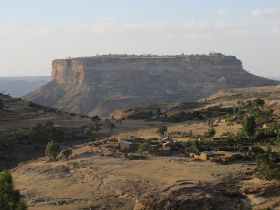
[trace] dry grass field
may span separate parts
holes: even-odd
[[[115,129],[113,131],[113,136],[117,138],[126,138],[130,136],[140,137],[145,138],[150,138],[159,137],[159,135],[156,131],[160,126],[165,125],[168,127],[168,132],[174,131],[178,131],[182,132],[192,130],[193,135],[202,135],[208,130],[209,126],[205,122],[201,121],[188,121],[180,123],[173,123],[151,122],[146,122],[142,120],[125,120],[121,124],[117,124]],[[216,128],[215,126],[216,133],[216,137],[220,137],[222,134],[227,132],[236,133],[240,130],[241,126],[240,124],[226,125],[228,124],[224,122],[220,122]],[[181,138],[177,140],[183,141],[188,139]]]
[[[163,193],[166,189],[173,190],[186,185],[192,185],[196,186],[202,183],[216,183],[220,182],[226,177],[233,176],[251,171],[254,167],[244,163],[238,163],[230,165],[222,165],[207,161],[194,161],[188,158],[181,157],[151,157],[146,160],[129,160],[121,158],[106,157],[102,157],[96,154],[94,147],[81,145],[76,147],[74,151],[74,158],[68,161],[47,162],[45,158],[41,158],[35,161],[23,164],[13,170],[13,175],[17,189],[21,191],[27,200],[31,210],[68,209],[133,209],[137,200],[152,193]],[[188,183],[179,183],[183,180]]]
[[[239,197],[232,197],[237,191],[248,197],[242,199],[243,205],[242,209],[264,209],[268,207],[280,205],[279,182],[269,181],[262,181],[256,178],[252,179],[250,178],[255,168],[255,163],[243,161],[228,165],[223,165],[208,161],[196,161],[190,158],[170,156],[171,157],[160,157],[150,156],[144,160],[132,160],[98,155],[97,148],[89,144],[84,144],[73,147],[74,153],[69,161],[61,160],[54,162],[48,162],[46,158],[42,158],[22,164],[12,170],[16,188],[23,194],[29,206],[29,210],[47,210],[51,209],[58,210],[97,209],[115,209],[132,210],[155,209],[147,206],[150,202],[165,201],[166,198],[168,204],[172,199],[182,201],[182,200],[195,206],[201,203],[206,203],[203,205],[213,205],[220,209],[228,209],[240,202]],[[185,209],[196,209],[196,207],[191,207]]]

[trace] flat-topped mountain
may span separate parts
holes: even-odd
[[[85,57],[54,60],[52,64],[52,74],[53,80],[40,89],[29,94],[24,98],[43,105],[55,107],[68,111],[84,114],[96,114],[105,115],[116,109],[123,108],[144,106],[157,103],[170,102],[196,101],[203,97],[206,97],[218,90],[230,88],[243,87],[266,86],[278,84],[278,82],[253,75],[243,69],[241,61],[234,56],[227,56],[219,54],[201,55],[159,56],[132,56],[122,55]]]

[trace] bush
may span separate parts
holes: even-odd
[[[140,145],[138,149],[138,153],[142,153],[148,150],[149,148],[149,144],[150,146],[149,142],[145,142],[141,144]]]
[[[210,127],[207,132],[206,135],[207,133],[207,137],[214,137],[216,133],[215,129],[212,127]]]
[[[47,144],[45,152],[47,156],[48,156],[50,161],[55,161],[60,151],[60,146],[56,143],[53,141],[49,141],[51,142],[47,142],[49,143]]]
[[[256,176],[259,178],[268,180],[275,179],[280,179],[280,168],[277,163],[279,160],[280,155],[277,153],[271,151],[271,149],[269,149],[263,154],[258,156],[257,159],[257,169]]]
[[[199,144],[199,142],[195,140],[194,141],[192,140],[185,143],[185,151],[191,153],[189,152],[195,153],[200,151]]]
[[[245,117],[242,122],[242,131],[246,137],[250,138],[250,139],[254,137],[256,130],[256,126],[257,128],[255,117],[253,115],[249,115]]]
[[[158,127],[157,133],[158,133],[163,136],[166,132],[167,130],[167,126],[164,125],[162,126],[159,128]]]
[[[69,160],[69,158],[72,154],[73,153],[72,149],[69,148],[62,151],[62,156],[67,160]]]
[[[27,206],[23,200],[22,201],[22,197],[19,192],[19,191],[14,189],[14,186],[11,174],[10,172],[5,170],[0,173],[0,206],[1,210],[26,210],[27,208]]]

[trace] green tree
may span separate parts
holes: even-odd
[[[257,127],[255,117],[252,115],[249,115],[245,116],[245,117],[242,122],[242,131],[245,136],[251,139],[252,138],[254,137]]]
[[[48,144],[47,144],[45,152],[47,156],[48,156],[50,161],[55,161],[60,151],[60,147],[59,144],[58,144],[52,140],[53,141],[48,142]]]
[[[141,153],[142,153],[148,150],[150,145],[149,142],[145,142],[141,144],[140,145],[138,149],[138,152]]]
[[[207,134],[207,136],[210,137],[214,137],[216,133],[216,132],[213,126],[212,126],[208,129]]]
[[[25,210],[28,208],[27,207],[20,194],[19,191],[14,189],[14,186],[11,174],[9,171],[5,170],[1,172],[0,173],[0,209],[3,210]]]
[[[185,151],[187,152],[191,152],[195,153],[200,151],[199,146],[199,142],[196,140],[191,140],[185,143]]]
[[[158,133],[162,136],[166,133],[167,129],[167,126],[164,125],[162,126],[159,128],[158,127],[157,133]]]

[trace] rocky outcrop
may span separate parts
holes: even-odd
[[[225,56],[221,54],[210,54],[212,55],[168,56],[101,56],[54,60],[52,66],[52,73],[53,81],[44,86],[40,89],[28,94],[25,98],[44,105],[51,106],[63,109],[67,111],[76,112],[84,114],[98,114],[105,115],[109,113],[114,109],[148,105],[157,103],[170,102],[195,101],[203,97],[208,96],[218,90],[227,88],[261,86],[274,85],[278,82],[252,75],[243,69],[241,61],[233,56]]]

